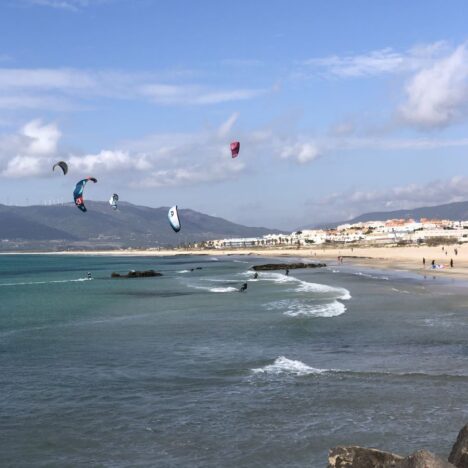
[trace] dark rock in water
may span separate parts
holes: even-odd
[[[286,263],[284,264],[272,264],[256,265],[252,267],[253,270],[258,271],[283,270],[299,269],[308,268],[317,268],[326,267],[327,265],[323,263]]]
[[[134,270],[130,271],[126,274],[121,274],[114,272],[111,274],[111,278],[134,278],[153,277],[162,276],[162,274],[153,270],[141,271],[137,271]]]
[[[399,463],[404,459],[401,456],[388,452],[356,446],[351,446],[347,447],[335,447],[329,451],[328,464],[328,468],[395,468],[400,466]]]
[[[454,465],[438,457],[432,453],[426,450],[421,450],[410,455],[403,460],[400,464],[396,465],[399,468],[454,468]]]
[[[450,462],[458,468],[468,468],[468,424],[466,424],[461,430],[458,435],[457,440],[454,445],[448,459]]]

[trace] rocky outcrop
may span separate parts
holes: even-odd
[[[454,468],[454,465],[438,457],[429,451],[423,450],[418,451],[404,458],[401,456],[388,452],[356,446],[350,446],[348,447],[338,447],[334,448],[329,451],[328,468]]]
[[[286,270],[297,269],[311,268],[315,268],[326,267],[327,265],[323,263],[285,263],[283,264],[272,264],[256,265],[252,267],[253,270],[258,271]]]
[[[121,274],[114,272],[111,274],[111,278],[136,278],[153,277],[162,276],[162,274],[153,270],[141,271],[137,271],[134,270],[130,271],[126,274]]]
[[[340,446],[329,450],[328,468],[393,468],[399,466],[398,464],[404,459],[401,456],[388,452],[356,446],[342,447]]]
[[[438,457],[432,453],[426,450],[421,450],[410,455],[403,460],[400,464],[396,465],[399,468],[454,468],[454,465]]]
[[[466,424],[459,433],[451,452],[447,462],[427,450],[420,450],[404,458],[402,456],[380,450],[355,446],[340,446],[333,448],[329,451],[328,463],[327,468],[468,468],[468,424]]]
[[[468,424],[466,424],[459,433],[456,441],[449,456],[449,461],[458,468],[468,468]]]

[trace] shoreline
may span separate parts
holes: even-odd
[[[409,271],[423,276],[427,275],[467,279],[468,275],[468,246],[462,246],[430,247],[426,246],[382,247],[311,248],[292,248],[288,247],[266,248],[210,249],[185,249],[143,250],[137,249],[117,250],[38,252],[0,252],[0,255],[47,255],[80,256],[161,257],[196,255],[205,256],[240,256],[288,258],[299,258],[310,261],[338,261],[338,257],[343,257],[343,263],[348,264],[380,269]],[[444,265],[439,269],[431,269],[431,263],[433,259],[437,265]],[[450,267],[450,259],[453,259],[454,267]],[[426,261],[425,269],[423,265],[423,257]],[[458,249],[456,255],[454,248]]]

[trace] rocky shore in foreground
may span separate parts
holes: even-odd
[[[374,449],[355,446],[340,446],[333,448],[329,451],[328,464],[328,468],[455,468],[468,468],[468,423],[461,430],[449,456],[447,461],[426,450],[420,450],[406,457],[392,453]]]

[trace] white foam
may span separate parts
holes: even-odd
[[[344,288],[331,286],[317,283],[313,283],[301,280],[293,276],[288,276],[281,273],[263,272],[259,275],[259,279],[272,281],[278,284],[292,284],[296,285],[294,291],[299,292],[306,292],[322,294],[333,294],[335,299],[348,300],[352,297],[349,291]]]
[[[292,317],[321,317],[325,318],[334,317],[341,315],[346,312],[346,306],[340,302],[336,300],[330,303],[314,305],[309,305],[301,303],[291,304],[287,311],[283,314]]]
[[[220,293],[227,292],[231,292],[238,291],[238,289],[233,287],[217,287],[213,288],[209,288],[208,290],[211,292]]]
[[[273,375],[290,374],[298,376],[313,375],[319,375],[327,372],[330,370],[323,369],[319,369],[311,367],[307,365],[300,361],[287,359],[286,357],[280,356],[272,363],[274,364],[267,365],[261,368],[255,368],[251,370],[255,374],[262,374]]]
[[[49,284],[60,283],[79,282],[86,281],[90,281],[94,278],[78,278],[80,279],[59,280],[44,281],[30,282],[7,283],[0,283],[0,286],[11,286],[30,285],[38,285]]]
[[[310,317],[317,318],[321,317],[326,318],[339,316],[346,312],[347,309],[345,305],[336,300],[323,304],[310,304],[300,299],[294,298],[296,299],[290,299],[271,302],[263,305],[266,309],[271,311],[276,310],[282,311],[284,315],[292,317]]]
[[[383,276],[376,276],[368,273],[360,272],[354,272],[356,273],[351,273],[358,276],[362,276],[367,278],[379,280],[384,280],[388,281],[389,279],[389,277]]]
[[[232,287],[208,287],[197,285],[191,284],[187,284],[187,286],[195,289],[199,289],[215,293],[219,293],[232,292],[238,291],[238,288]]]
[[[181,271],[177,271],[177,273],[187,273],[191,270],[179,270]]]

